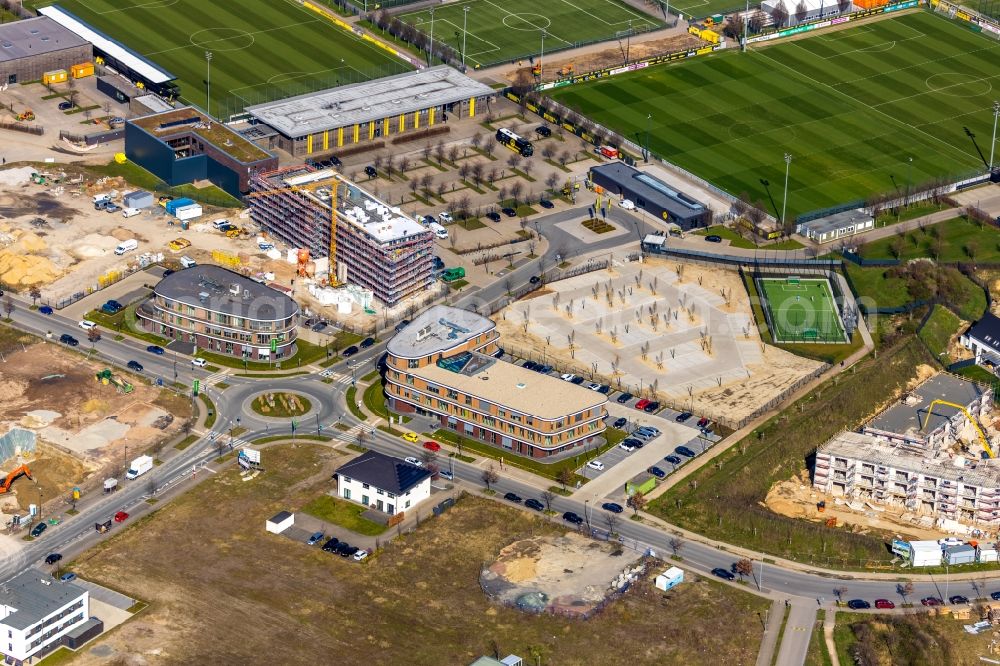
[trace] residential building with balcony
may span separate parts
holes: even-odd
[[[426,310],[392,338],[387,345],[385,388],[389,408],[401,413],[415,413],[436,418],[442,427],[520,455],[545,457],[597,442],[605,430],[606,398],[603,394],[547,375],[534,372],[500,359],[499,334],[493,321],[470,311],[439,305]]]
[[[814,489],[835,497],[845,497],[898,508],[904,511],[941,520],[953,520],[972,525],[993,527],[1000,526],[1000,462],[993,460],[968,460],[942,451],[933,456],[924,454],[909,445],[885,440],[873,435],[843,431],[817,449],[813,480]]]
[[[995,373],[1000,366],[1000,318],[988,311],[980,319],[971,326],[960,338],[960,342],[965,348],[974,352],[976,364],[983,366]]]
[[[419,504],[430,497],[432,471],[425,467],[416,466],[395,457],[369,450],[338,468],[334,474],[337,484],[337,495],[344,499],[356,502],[390,515],[416,509]]]
[[[199,349],[256,361],[279,360],[293,356],[296,351],[298,304],[284,293],[222,267],[211,265],[199,265],[194,267],[177,271],[163,278],[156,286],[151,297],[136,309],[136,320],[144,330],[164,337],[192,343]]]
[[[4,656],[4,663],[19,665],[46,654],[64,643],[67,637],[90,620],[89,591],[72,583],[53,579],[49,574],[34,568],[25,570],[0,586],[0,651]]]

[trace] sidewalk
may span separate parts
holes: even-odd
[[[832,666],[840,666],[839,657],[837,652],[834,637],[835,619],[836,611],[827,608],[824,623],[824,639],[826,643],[828,654],[830,655]]]
[[[778,636],[781,632],[781,628],[784,622],[785,604],[778,600],[774,600],[769,611],[768,618],[756,661],[756,666],[769,666],[773,663]]]

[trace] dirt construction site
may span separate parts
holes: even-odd
[[[137,189],[120,178],[94,178],[71,166],[41,171],[47,177],[44,185],[32,181],[33,166],[9,168],[0,172],[0,282],[22,288],[38,286],[47,302],[57,302],[83,290],[96,286],[110,275],[123,273],[145,253],[163,254],[166,264],[177,263],[183,254],[199,261],[247,266],[251,269],[292,274],[295,268],[284,261],[260,252],[254,234],[244,234],[237,238],[229,238],[214,229],[211,222],[224,217],[240,227],[246,225],[235,210],[205,208],[206,214],[185,231],[158,205],[125,219],[121,212],[110,213],[93,208],[92,195],[107,193],[120,204],[122,195]],[[139,244],[138,250],[123,256],[114,255],[114,249],[120,241],[135,238]],[[192,245],[176,252],[170,251],[169,242],[181,237]]]
[[[599,376],[614,386],[638,395],[657,394],[711,418],[738,421],[777,396],[801,378],[816,370],[821,364],[762,343],[754,323],[749,298],[737,271],[652,258],[554,282],[507,307],[496,319],[506,349],[518,355],[537,359],[539,350],[544,350],[544,361],[563,371]]]
[[[66,351],[49,342],[34,342],[30,336],[19,336],[10,329],[0,327],[3,339],[2,370],[0,374],[0,437],[15,429],[27,430],[35,435],[34,451],[19,450],[19,454],[0,461],[3,476],[22,464],[28,465],[34,483],[23,477],[10,486],[13,492],[0,506],[5,514],[21,513],[39,500],[37,487],[44,488],[44,501],[58,501],[62,507],[74,486],[83,492],[101,492],[102,480],[116,473],[126,460],[125,447],[130,458],[152,448],[155,454],[158,444],[175,435],[190,416],[191,408],[187,400],[146,384],[134,377],[115,374],[113,383],[100,383],[96,376],[105,366],[83,359],[80,354]],[[128,382],[133,388],[125,394],[114,383],[119,381]],[[60,508],[45,511],[49,515],[58,515]]]

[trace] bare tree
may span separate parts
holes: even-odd
[[[681,538],[677,537],[673,537],[668,541],[674,556],[679,556],[680,552],[683,548],[685,546],[685,542]]]
[[[9,295],[5,297],[3,304],[4,311],[8,319],[10,319],[12,314],[16,307],[13,301]]]
[[[557,472],[556,481],[560,483],[565,491],[567,484],[572,482],[575,476],[573,470],[567,467],[563,467]]]
[[[546,143],[543,147],[542,154],[545,159],[550,160],[554,157],[557,151],[555,145],[552,143]]]
[[[525,175],[525,176],[530,178],[531,171],[533,170],[533,164],[530,160],[525,162],[521,170]]]
[[[808,9],[804,1],[805,0],[799,0],[798,4],[796,5],[795,12],[796,23],[800,23],[804,22],[808,14]]]
[[[549,173],[546,178],[545,182],[547,189],[551,192],[555,192],[556,185],[557,185],[560,179],[558,175],[554,173]]]
[[[547,511],[552,511],[551,506],[556,497],[555,493],[549,490],[546,490],[541,493],[542,500],[545,504]]]
[[[483,144],[484,137],[482,132],[478,132],[470,138],[470,142],[473,147],[477,149]]]
[[[490,464],[489,467],[482,472],[481,477],[487,488],[487,490],[491,490],[491,486],[499,481],[499,476],[492,464]]]
[[[840,13],[844,13],[850,8],[852,4],[852,0],[838,0],[838,8]]]
[[[448,151],[448,160],[454,163],[458,158],[459,154],[459,150],[457,146],[453,144]]]
[[[634,510],[634,515],[638,516],[638,512],[644,509],[648,502],[648,501],[644,494],[640,491],[636,491],[629,497],[627,502],[628,506]]]
[[[439,141],[435,147],[435,156],[439,164],[443,164],[445,157],[446,153],[446,149],[445,145],[443,141]]]
[[[834,594],[837,596],[839,601],[843,604],[843,598],[847,593],[849,589],[845,586],[841,585],[833,589]]]
[[[913,594],[914,590],[914,586],[912,582],[906,582],[897,584],[896,589],[897,593],[903,598],[903,604],[907,603],[907,597]]]
[[[37,303],[37,300],[41,298],[41,292],[38,286],[32,286],[29,291],[29,296],[31,297],[33,306]]]
[[[788,20],[789,14],[786,6],[784,0],[779,0],[778,4],[771,9],[770,13],[776,27],[784,27]]]
[[[604,515],[605,521],[607,525],[610,534],[617,534],[617,527],[619,519],[618,514],[612,512],[606,511]]]

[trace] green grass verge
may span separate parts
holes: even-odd
[[[608,427],[605,432],[607,443],[599,448],[590,448],[564,460],[547,464],[537,459],[524,457],[503,449],[459,435],[449,430],[439,429],[425,436],[457,446],[461,444],[461,451],[471,451],[496,460],[503,458],[504,465],[511,465],[554,481],[563,469],[570,469],[574,475],[569,485],[588,482],[586,478],[574,472],[577,468],[620,443],[627,436],[624,431]]]
[[[293,439],[293,435],[275,435],[273,436],[267,436],[253,440],[252,444],[262,444],[280,441],[288,441]],[[302,440],[326,442],[332,441],[332,438],[323,435],[303,434],[295,433],[294,440]]]
[[[303,512],[325,521],[330,522],[362,535],[373,536],[379,535],[386,531],[387,527],[363,517],[362,513],[366,510],[363,506],[327,495],[323,495],[311,501],[302,508]]]
[[[189,447],[193,443],[199,439],[199,435],[193,434],[187,436],[175,445],[174,444],[174,448],[181,451]]]
[[[357,389],[355,386],[347,387],[345,394],[345,399],[349,409],[358,420],[365,421],[369,418],[359,407],[357,403]]]
[[[214,404],[210,398],[205,393],[199,393],[199,397],[208,411],[208,415],[205,420],[204,425],[206,428],[211,429],[215,424],[217,417]]]
[[[934,306],[931,314],[925,325],[919,332],[919,337],[926,345],[935,358],[944,364],[949,362],[946,353],[948,343],[952,335],[957,333],[962,323],[958,317],[944,306],[938,304]]]
[[[851,262],[845,262],[846,271],[855,290],[855,295],[861,298],[865,298],[878,307],[893,308],[902,306],[912,301],[909,295],[908,285],[905,279],[890,275],[889,269],[881,267],[860,267]]]
[[[887,564],[890,559],[883,536],[875,531],[859,534],[774,514],[761,504],[774,483],[802,473],[814,449],[842,430],[856,428],[870,416],[873,406],[899,394],[916,375],[917,365],[932,362],[924,345],[910,336],[893,347],[883,350],[876,359],[870,358],[814,390],[746,436],[742,441],[717,457],[713,465],[702,468],[652,502],[648,511],[680,526],[711,538],[786,558],[840,568],[860,568],[871,562]]]
[[[982,169],[982,163],[963,128],[980,137],[992,136],[992,114],[966,118],[969,108],[989,109],[993,99],[989,86],[958,82],[939,88],[934,83],[952,76],[948,72],[993,71],[996,43],[929,12],[917,12],[866,24],[863,29],[758,47],[745,54],[735,48],[667,65],[555,89],[550,97],[630,139],[649,136],[652,153],[662,156],[731,193],[782,206],[786,164],[781,156],[790,154],[787,213],[790,220],[805,212],[868,198],[872,193],[895,191],[893,184],[925,183],[937,177],[954,177]],[[893,59],[872,59],[870,52],[893,43]],[[905,89],[920,93],[893,93]],[[910,63],[902,71],[898,62]]]
[[[382,385],[380,381],[372,384],[365,390],[362,399],[365,406],[370,413],[374,415],[388,420],[389,414],[387,407]]]
[[[827,648],[825,639],[825,635],[823,627],[826,611],[821,609],[817,615],[817,619],[813,627],[805,660],[803,666],[832,666],[832,661]]]

